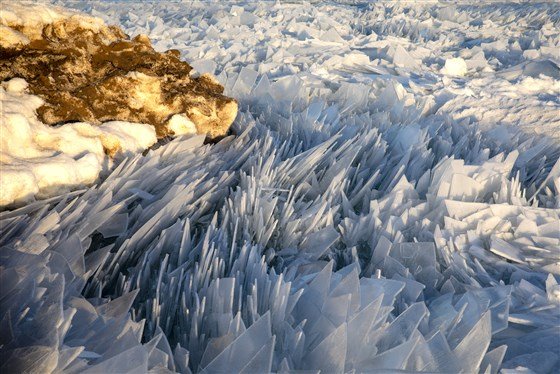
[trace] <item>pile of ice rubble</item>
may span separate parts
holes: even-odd
[[[521,43],[544,55],[550,42],[558,44],[558,4],[463,7],[451,12],[440,6],[412,6],[372,5],[367,7],[273,4],[238,6],[215,4],[97,4],[72,2],[67,5],[117,17],[132,34],[143,28],[199,57],[199,69],[210,68],[206,58],[222,61],[220,77],[228,93],[240,98],[240,114],[235,124],[238,135],[207,146],[201,136],[177,139],[158,149],[126,159],[99,185],[1,213],[1,371],[66,372],[236,372],[255,373],[309,370],[321,373],[415,371],[440,372],[554,372],[560,370],[560,285],[560,161],[560,145],[553,134],[535,135],[532,118],[496,119],[491,127],[482,126],[478,114],[494,111],[498,94],[486,101],[481,93],[493,84],[520,86],[527,78],[524,61],[512,81],[500,74],[500,53],[525,58],[507,46],[509,33],[530,24],[536,31]],[[458,80],[441,78],[440,69],[456,69],[437,58],[416,56],[399,68],[404,48],[374,64],[367,58],[346,56],[359,43],[400,40],[418,46],[428,40],[445,55],[467,39],[440,35],[435,27],[468,32],[470,43],[507,43],[486,61],[495,73],[466,71],[477,76]],[[503,101],[519,107],[530,96],[541,123],[559,104],[544,91],[503,91]],[[460,99],[476,86],[480,111],[463,118],[457,116]],[[504,39],[489,42],[479,33],[489,33],[488,24],[496,25]],[[533,79],[553,82],[541,90],[556,89],[559,77],[540,75]],[[386,48],[372,43],[371,54]],[[485,79],[488,84],[473,84],[474,79]],[[205,39],[216,39],[216,46],[207,45]]]

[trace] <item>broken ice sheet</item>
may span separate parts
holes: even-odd
[[[482,4],[455,6],[374,3],[367,7],[335,4],[167,3],[142,2],[126,8],[115,3],[60,2],[122,25],[128,34],[151,33],[158,41],[158,48],[177,47],[198,73],[214,73],[241,105],[234,134],[215,144],[204,144],[204,136],[178,138],[157,149],[124,161],[96,186],[0,214],[1,301],[2,357],[9,357],[0,370],[22,367],[32,370],[177,372],[220,371],[228,372],[353,371],[495,372],[513,370],[558,371],[558,298],[558,170],[557,69],[551,61],[557,37],[554,27],[555,3],[512,7]],[[445,77],[440,70],[447,60],[462,58],[467,68],[464,78]],[[458,60],[454,73],[465,74],[464,65]],[[37,348],[30,335],[49,345]],[[527,33],[526,25],[538,25],[534,33]]]
[[[499,255],[509,260],[519,263],[524,263],[524,258],[523,258],[521,250],[501,239],[496,237],[492,237],[491,246],[490,251]]]

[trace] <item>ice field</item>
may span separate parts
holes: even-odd
[[[204,144],[204,136],[179,137],[152,151],[128,157],[92,185],[0,213],[0,372],[131,373],[285,373],[302,370],[314,373],[408,372],[467,373],[559,373],[560,369],[560,3],[518,3],[467,5],[420,3],[158,2],[99,2],[62,0],[53,2],[120,25],[129,35],[147,34],[159,51],[175,48],[200,73],[212,72],[240,104],[232,135],[215,144]]]

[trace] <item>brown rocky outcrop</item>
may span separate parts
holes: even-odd
[[[139,35],[131,39],[118,28],[91,21],[91,17],[73,15],[42,24],[32,26],[2,19],[2,36],[0,40],[0,82],[16,77],[25,79],[29,84],[30,92],[42,98],[45,104],[38,109],[39,119],[48,125],[80,121],[96,124],[114,120],[145,123],[155,126],[158,137],[193,131],[215,138],[226,134],[237,113],[237,101],[223,95],[223,88],[210,74],[194,78],[190,75],[192,68],[188,63],[181,61],[179,52],[174,49],[160,54],[153,49],[147,36]]]

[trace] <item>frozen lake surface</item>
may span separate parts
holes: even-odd
[[[148,34],[157,50],[177,49],[199,73],[213,73],[239,103],[239,114],[233,126],[234,134],[215,144],[203,144],[204,136],[182,137],[146,154],[128,158],[96,185],[0,214],[1,280],[2,370],[89,372],[237,372],[256,373],[307,370],[324,373],[409,371],[510,373],[516,370],[544,373],[560,371],[560,68],[560,6],[556,3],[449,5],[422,3],[321,4],[260,2],[210,3],[188,2],[84,2],[55,1],[120,26],[130,35]]]

